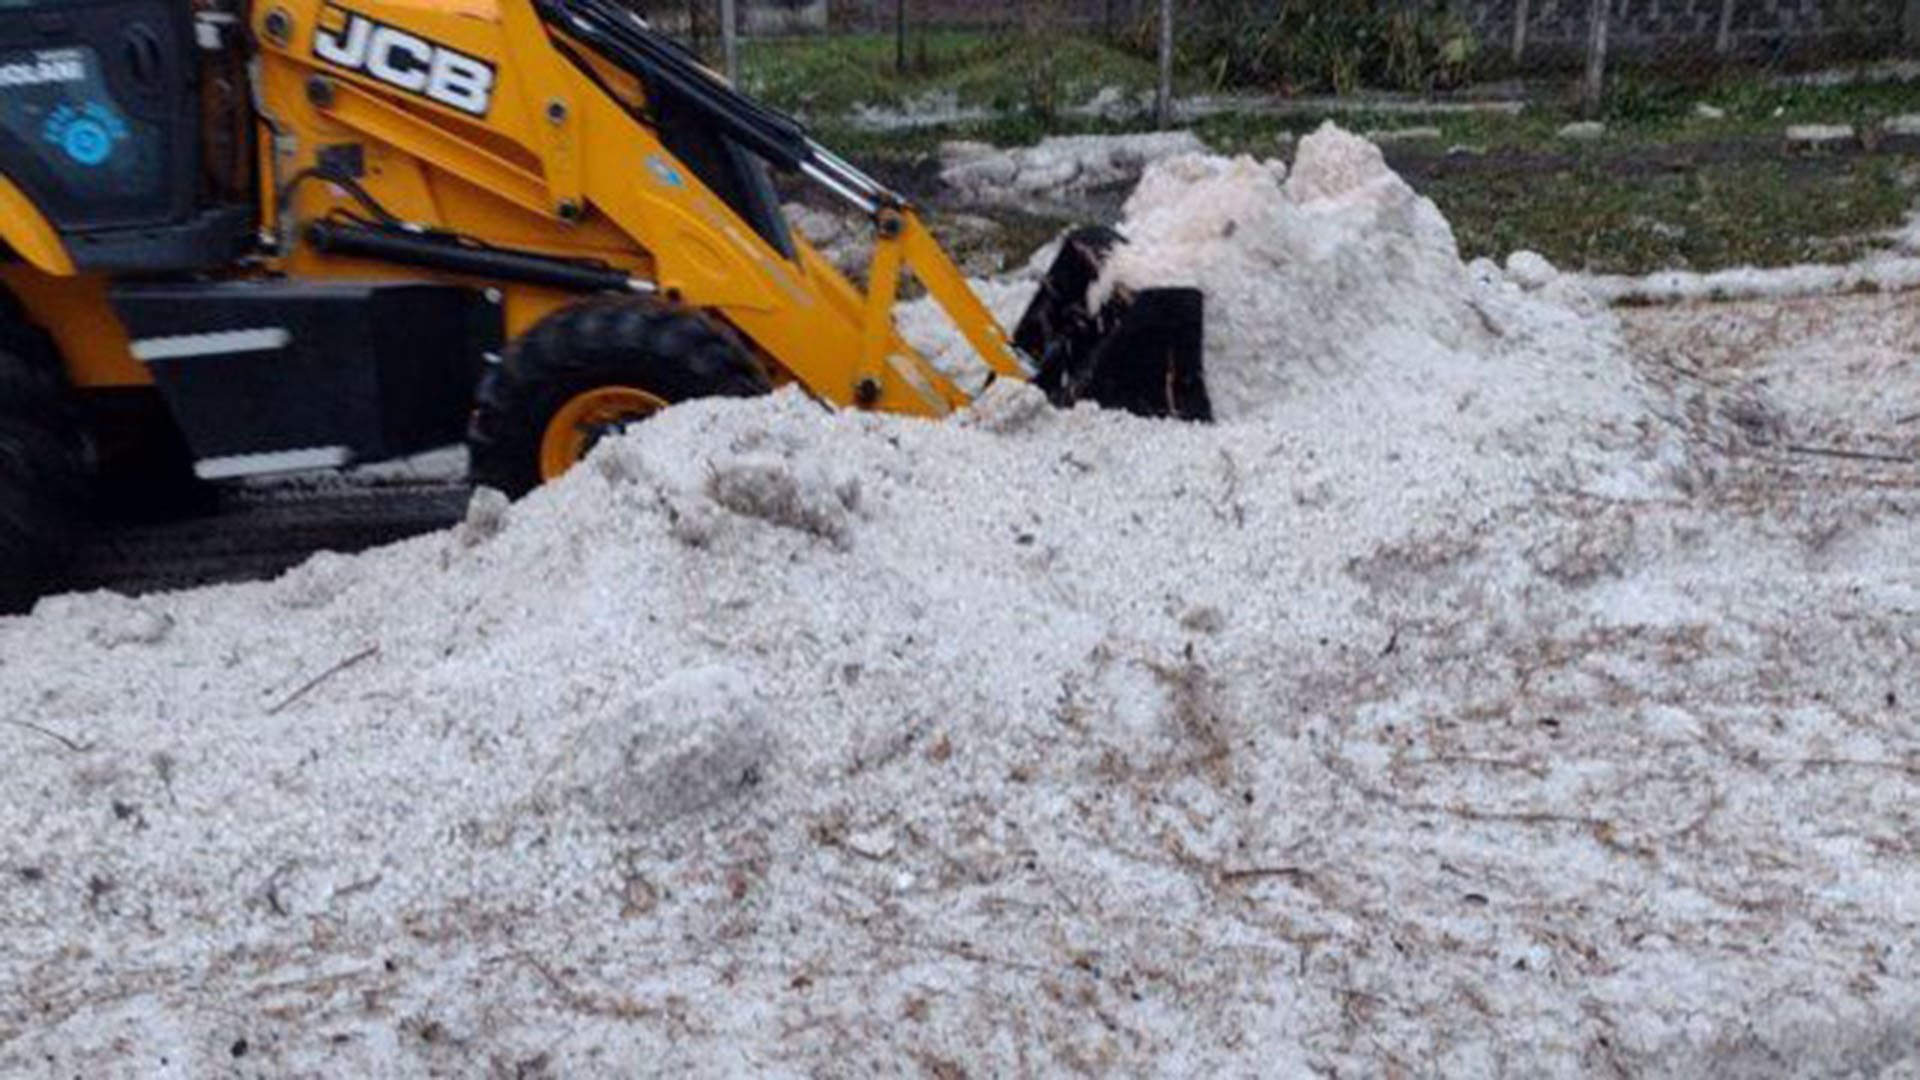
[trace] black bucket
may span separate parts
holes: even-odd
[[[1193,288],[1120,289],[1096,311],[1090,307],[1089,294],[1113,250],[1127,241],[1116,230],[1095,227],[1072,232],[1014,333],[1015,344],[1039,363],[1035,382],[1057,406],[1069,408],[1085,400],[1145,417],[1209,422],[1214,418],[1204,379],[1204,293]]]

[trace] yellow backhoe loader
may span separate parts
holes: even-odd
[[[211,483],[278,472],[342,468],[467,442],[473,480],[517,496],[563,473],[607,434],[690,397],[754,395],[793,382],[827,405],[938,418],[966,405],[970,395],[898,334],[892,312],[908,274],[920,282],[995,377],[1035,380],[1060,404],[1089,400],[1154,416],[1208,418],[1200,360],[1202,297],[1190,290],[1146,290],[1089,311],[1088,286],[1118,236],[1102,229],[1075,233],[1013,335],[995,323],[909,202],[815,142],[799,124],[737,93],[683,49],[611,0],[0,0],[0,610],[19,607],[54,585],[77,530],[91,520],[178,505]],[[871,221],[877,243],[865,290],[849,282],[788,228],[775,195],[774,171],[816,184]]]

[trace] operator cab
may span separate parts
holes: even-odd
[[[0,0],[0,174],[19,186],[55,226],[80,269],[128,272],[178,271],[226,265],[252,239],[255,215],[251,198],[252,136],[245,118],[245,76],[237,19],[217,10],[192,11],[182,0]]]

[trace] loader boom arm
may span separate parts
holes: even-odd
[[[909,350],[899,350],[892,312],[904,274],[910,271],[926,288],[988,369],[998,376],[1030,379],[1034,372],[908,201],[812,139],[798,122],[732,89],[676,42],[651,30],[627,10],[607,0],[537,0],[537,9],[548,22],[604,54],[627,57],[654,94],[664,94],[777,169],[803,175],[865,215],[876,228],[876,246],[863,305],[862,347],[852,403],[873,406],[887,364],[926,394],[933,392],[957,405],[964,401],[947,380]]]
[[[883,301],[896,293],[900,268],[910,269],[995,376],[1028,379],[1034,374],[1002,328],[922,220],[909,208],[880,211],[874,268],[870,273],[869,296]],[[892,326],[867,326],[866,339],[871,349]]]

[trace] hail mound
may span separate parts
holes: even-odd
[[[1127,205],[1122,230],[1132,242],[1116,254],[1095,294],[1098,300],[1118,287],[1197,286],[1206,292],[1208,320],[1207,381],[1219,416],[1237,420],[1329,387],[1339,399],[1367,401],[1367,385],[1419,381],[1450,371],[1479,379],[1491,365],[1516,363],[1508,337],[1545,329],[1564,318],[1564,308],[1506,303],[1490,278],[1479,280],[1461,260],[1450,225],[1432,202],[1420,196],[1387,166],[1377,146],[1330,124],[1302,140],[1291,175],[1282,163],[1192,155],[1171,159],[1150,169]]]
[[[1629,363],[1614,319],[1565,282],[1542,283],[1484,262],[1465,264],[1445,216],[1389,168],[1377,146],[1330,123],[1301,141],[1291,173],[1283,162],[1187,153],[1150,164],[1118,225],[1130,242],[1115,252],[1089,300],[1098,308],[1120,290],[1189,285],[1206,293],[1205,376],[1217,419],[1226,424],[1269,423],[1307,435],[1324,451],[1372,458],[1401,451],[1432,461],[1434,470],[1471,487],[1500,473],[1523,488],[1543,470],[1567,469],[1604,487],[1646,492],[1660,483],[1613,451],[1632,439],[1649,411],[1642,380]],[[905,309],[902,330],[939,366],[964,377],[978,374],[971,350],[929,301]],[[1019,317],[1052,250],[1043,250],[1019,278],[975,283],[979,294],[1003,321]]]
[[[825,411],[802,395],[681,406],[600,447],[588,464],[516,506],[481,498],[464,528],[352,559],[321,557],[275,583],[140,599],[61,597],[0,632],[0,1074],[209,1074],[239,1067],[279,1075],[708,1073],[1392,1073],[1420,1061],[1445,1074],[1792,1074],[1827,1058],[1864,1077],[1915,1053],[1911,741],[1911,526],[1884,487],[1769,517],[1680,500],[1659,486],[1636,379],[1610,325],[1452,259],[1424,210],[1341,135],[1314,139],[1292,180],[1250,163],[1188,161],[1153,181],[1133,225],[1143,264],[1215,285],[1215,366],[1238,377],[1240,421],[1214,428],[1048,408],[1032,389],[1004,384],[955,424]],[[1219,196],[1209,235],[1154,223],[1179,174]]]

